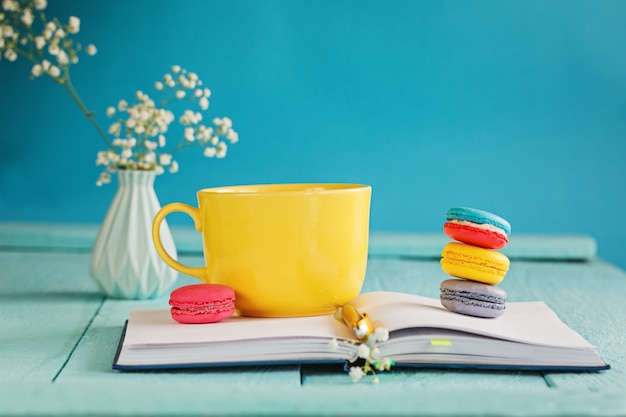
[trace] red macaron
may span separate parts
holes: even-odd
[[[487,211],[471,208],[459,207],[449,209],[446,215],[447,222],[444,225],[444,233],[449,237],[457,241],[477,246],[488,249],[503,249],[508,243],[508,236],[511,232],[511,226],[505,219]]]
[[[214,323],[232,316],[234,312],[234,307],[235,293],[233,289],[227,286],[218,284],[194,284],[181,287],[176,289],[171,293],[169,303],[172,306],[171,311],[172,318],[178,322],[188,324]]]

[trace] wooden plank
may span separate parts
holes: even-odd
[[[0,248],[35,249],[89,251],[98,231],[98,225],[80,224],[41,224],[19,223],[0,223]],[[579,235],[557,235],[513,234],[509,244],[501,251],[511,258],[516,259],[583,260],[592,260],[596,258],[597,249],[595,240],[589,236]],[[409,257],[429,259],[436,259],[440,257],[441,249],[450,240],[442,233],[390,233],[379,231],[372,231],[370,235],[369,256],[377,258],[386,258]],[[171,229],[179,254],[202,254],[202,241],[201,234],[191,227],[172,226]]]
[[[597,255],[597,246],[595,241],[592,237],[583,235],[571,235],[555,234],[551,235],[521,234],[517,233],[510,236],[510,243],[500,251],[512,259],[534,260],[538,259],[555,260],[594,260]],[[393,258],[402,257],[408,257],[430,259],[440,259],[442,248],[451,240],[442,233],[388,233],[375,231],[371,233],[369,253],[371,257],[389,257]]]
[[[0,223],[0,249],[45,250],[59,252],[67,251],[90,252],[99,229],[99,225],[85,224],[56,224],[20,223]],[[176,242],[179,253],[202,253],[202,236],[192,228],[186,227],[172,227],[171,230]]]
[[[0,361],[1,377],[2,381],[17,380],[52,381],[60,370],[99,307],[103,298],[96,290],[87,273],[87,256],[79,254],[58,254],[40,253],[0,252],[0,269],[2,276],[0,283]]]
[[[336,386],[294,387],[277,388],[266,385],[224,386],[196,381],[192,383],[172,384],[165,378],[148,384],[127,380],[122,376],[116,380],[61,382],[44,386],[40,384],[0,384],[0,416],[28,415],[33,416],[104,415],[127,416],[140,415],[163,416],[231,416],[235,415],[258,416],[380,416],[508,416],[512,417],[567,416],[626,416],[626,399],[621,392],[612,391],[599,393],[570,391],[558,392],[554,390],[542,392],[503,388],[495,384],[488,388],[474,388],[470,382],[459,388],[425,386],[402,390],[384,384],[370,385],[365,384]]]
[[[624,292],[626,285],[626,273],[602,261],[576,263],[572,262],[512,262],[510,275],[506,277],[502,284],[512,300],[543,300],[554,310],[564,322],[579,333],[596,347],[601,357],[612,366],[612,370],[593,373],[555,373],[546,375],[546,380],[550,386],[565,389],[600,391],[620,389],[626,394],[626,365],[624,355],[626,344],[626,303],[624,303]]]

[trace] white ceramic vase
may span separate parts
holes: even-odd
[[[164,294],[171,289],[177,278],[177,272],[164,263],[156,251],[153,243],[151,231],[154,216],[161,207],[154,189],[155,172],[149,171],[124,170],[118,172],[119,187],[105,217],[93,246],[90,261],[90,275],[101,292],[108,296],[127,299],[145,299],[154,298]],[[172,236],[166,221],[161,224],[160,234],[162,242],[169,254],[176,258],[176,250]]]

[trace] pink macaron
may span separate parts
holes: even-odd
[[[169,303],[172,306],[171,311],[172,318],[178,322],[182,323],[191,324],[214,323],[232,316],[234,312],[234,306],[235,294],[233,289],[227,286],[218,284],[194,284],[181,287],[176,289],[171,293]]]

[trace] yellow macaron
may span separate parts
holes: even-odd
[[[443,248],[442,255],[441,264],[443,271],[452,276],[495,285],[501,282],[509,269],[510,261],[505,255],[499,252],[467,244],[455,242],[450,242]]]

